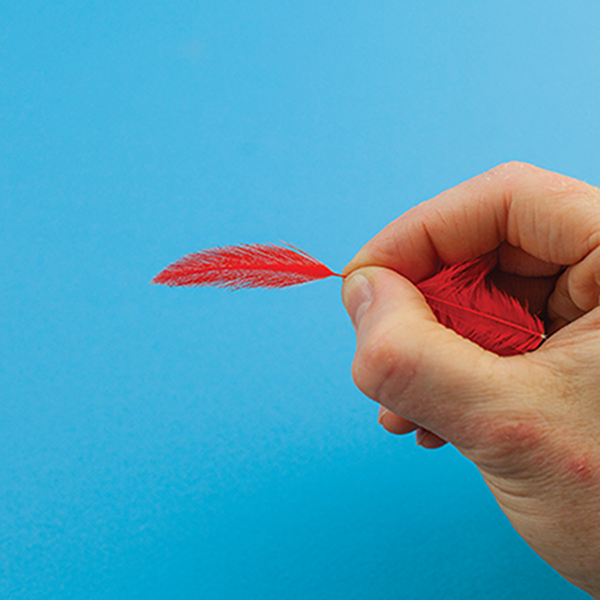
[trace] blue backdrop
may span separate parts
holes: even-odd
[[[184,254],[216,245],[284,240],[302,247],[338,271],[371,236],[407,208],[501,162],[519,158],[599,185],[600,5],[596,0],[411,1],[273,0],[116,0],[4,2],[0,6],[0,595],[8,599],[422,599],[575,599],[585,597],[542,562],[511,529],[473,466],[451,448],[430,452],[415,447],[413,435],[398,440],[376,425],[376,406],[356,391],[349,376],[355,338],[340,301],[339,279],[286,290],[229,292],[209,289],[169,289],[148,284],[157,271]]]

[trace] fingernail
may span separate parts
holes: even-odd
[[[349,276],[344,285],[344,303],[355,329],[357,329],[364,314],[369,307],[372,301],[374,293],[373,288],[367,277],[360,273]]]
[[[420,427],[416,429],[415,437],[416,439],[416,443],[418,446],[422,446],[423,441],[427,435],[427,431],[421,427]]]
[[[377,420],[380,425],[384,424],[382,423],[384,417],[389,411],[388,409],[381,405],[379,407],[379,411]]]

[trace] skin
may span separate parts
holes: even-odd
[[[508,163],[476,177],[406,212],[365,245],[344,270],[343,300],[356,329],[357,347],[352,373],[358,389],[381,405],[379,420],[385,429],[398,435],[417,430],[417,442],[430,449],[449,442],[476,464],[499,504],[521,536],[544,559],[570,581],[600,600],[600,307],[600,190],[585,183],[522,163]],[[454,264],[491,252],[498,254],[495,282],[545,317],[550,337],[537,351],[515,357],[499,357],[439,325],[414,283],[431,276],[439,263]]]

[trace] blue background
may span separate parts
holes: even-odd
[[[376,407],[355,389],[349,376],[355,338],[341,303],[339,279],[277,291],[174,290],[148,284],[158,271],[181,255],[216,245],[284,240],[304,248],[338,271],[369,238],[407,208],[504,161],[519,158],[599,185],[600,5],[597,1],[468,1],[216,0],[2,1],[0,9],[0,597],[14,599],[417,599],[573,599],[586,597],[548,568],[515,534],[473,467],[450,447],[433,452],[415,448],[414,437],[394,438],[376,425]]]

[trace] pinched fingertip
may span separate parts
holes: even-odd
[[[374,297],[374,291],[373,286],[366,272],[358,271],[345,278],[344,284],[342,288],[342,299],[354,327],[358,329],[363,316],[368,309]]]
[[[384,429],[390,433],[397,435],[402,435],[413,432],[418,426],[414,423],[394,413],[382,405],[379,405],[378,422]]]

